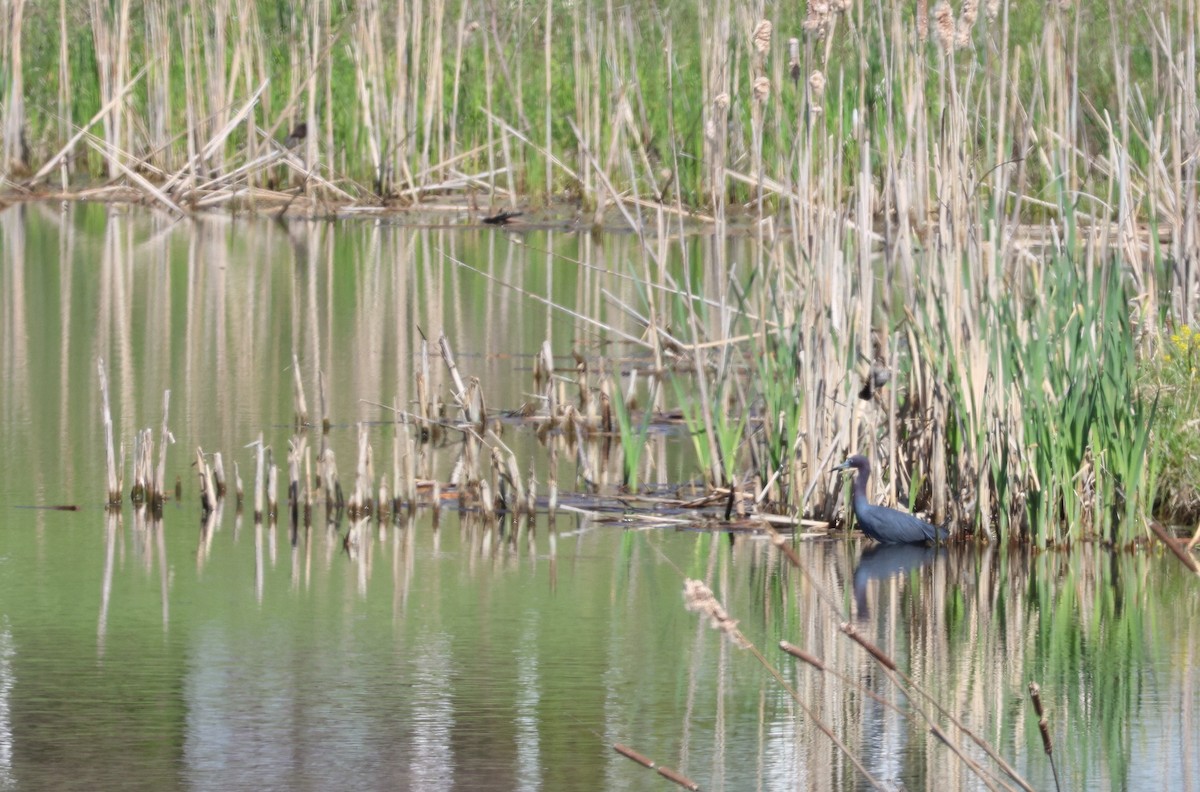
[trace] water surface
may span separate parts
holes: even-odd
[[[888,787],[986,788],[966,760],[931,733],[925,712],[967,758],[997,775],[996,765],[934,706],[935,701],[985,740],[1037,789],[1054,788],[1026,687],[1041,684],[1063,789],[1196,788],[1200,774],[1200,615],[1195,580],[1159,553],[1113,556],[1095,548],[1041,556],[973,549],[890,551],[843,538],[797,540],[798,570],[762,537],[620,524],[562,511],[555,520],[493,521],[455,507],[362,526],[348,549],[347,521],[292,531],[286,515],[260,525],[226,501],[210,531],[202,531],[193,451],[220,451],[251,478],[251,442],[262,432],[281,460],[293,430],[293,353],[315,416],[318,371],[327,381],[331,445],[350,479],[360,421],[369,421],[377,476],[391,469],[390,406],[412,403],[423,339],[450,338],[464,374],[481,379],[491,409],[514,409],[532,397],[532,356],[548,338],[564,372],[577,351],[629,370],[651,366],[644,349],[631,342],[610,346],[599,328],[529,297],[537,293],[636,337],[639,324],[612,297],[635,306],[637,290],[621,273],[637,252],[633,237],[415,229],[371,223],[281,225],[242,218],[180,223],[140,210],[40,205],[0,212],[0,580],[0,789],[671,789],[672,784],[611,750],[620,742],[710,789],[847,789],[869,785],[772,672]],[[161,422],[163,390],[171,389],[168,483],[180,479],[183,497],[150,522],[130,508],[107,515],[97,361],[107,364],[118,440]],[[683,606],[687,578],[706,580],[755,649],[740,648]],[[677,483],[693,476],[694,463],[680,433],[655,433],[647,459],[647,480]],[[545,488],[551,463],[534,432],[512,421],[502,436]],[[457,455],[450,439],[421,449],[422,475],[447,481]],[[898,664],[907,697],[873,658],[838,629],[851,622]],[[696,238],[686,252],[702,274],[715,269],[711,240]],[[803,647],[828,665],[824,674],[778,651],[780,639]],[[620,465],[596,456],[597,486],[614,492]],[[556,466],[563,489],[579,487],[577,460],[565,454]],[[444,393],[448,378],[434,345],[427,371]],[[75,504],[73,513],[24,507]]]

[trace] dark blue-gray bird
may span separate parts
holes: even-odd
[[[855,469],[857,473],[853,487],[853,509],[859,526],[867,536],[883,544],[913,544],[927,542],[939,542],[948,538],[948,531],[930,524],[911,514],[882,506],[870,504],[867,499],[866,490],[871,470],[869,460],[861,455],[853,455],[834,470]]]

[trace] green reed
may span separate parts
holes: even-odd
[[[635,418],[618,383],[613,389],[612,402],[617,421],[618,433],[622,449],[622,465],[623,487],[632,492],[636,492],[640,484],[639,479],[642,455],[645,450],[650,426],[651,413],[647,410],[640,411],[640,415]]]

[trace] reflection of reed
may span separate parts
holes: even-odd
[[[939,554],[945,555],[945,548],[921,545],[885,545],[877,544],[864,550],[860,556],[853,573],[853,591],[857,608],[857,616],[861,622],[869,618],[869,610],[867,598],[867,586],[872,581],[883,581],[895,576],[902,575],[931,565]]]
[[[103,660],[105,653],[109,608],[111,597],[116,543],[122,520],[121,511],[113,510],[105,510],[105,554],[97,632],[97,658]]]

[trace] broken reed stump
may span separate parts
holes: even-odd
[[[150,505],[160,514],[165,495],[166,469],[166,457],[168,444],[174,442],[174,438],[168,428],[168,421],[170,397],[171,391],[166,389],[163,396],[163,415],[160,433],[159,459],[156,474],[154,478],[154,490]]]
[[[341,512],[345,504],[337,469],[335,453],[331,448],[326,446],[318,458],[318,475],[320,483],[325,492],[326,510],[326,522],[336,522],[335,515]]]
[[[202,510],[202,521],[207,520],[208,516],[215,511],[217,501],[215,484],[213,482],[213,477],[202,448],[197,446],[195,453],[195,463],[200,481],[200,494]]]
[[[471,377],[466,392],[463,396],[463,403],[462,407],[465,420],[482,436],[487,432],[487,418],[486,405],[480,381],[477,377]]]
[[[243,505],[244,497],[244,489],[239,467],[235,459],[234,466],[235,492],[235,499],[236,511],[240,514]]]
[[[305,436],[298,434],[289,440],[287,457],[288,471],[288,500],[291,525],[294,531],[298,526],[299,522],[300,498],[300,475],[301,461],[307,449],[307,440]]]
[[[278,466],[271,460],[267,467],[268,472],[267,495],[267,515],[270,522],[275,523],[278,514],[277,495]]]
[[[215,452],[213,455],[213,476],[216,493],[218,498],[223,498],[227,490],[225,475],[223,464],[223,458],[221,452]]]
[[[113,428],[106,372],[103,359],[98,360],[98,368],[102,401],[102,423],[105,436],[106,452],[106,465],[108,481],[107,506],[112,507],[119,507],[121,503],[121,487],[118,476],[113,439]]]
[[[355,485],[348,506],[348,514],[352,520],[369,515],[372,509],[370,490],[372,485],[372,457],[366,424],[361,421],[358,425],[358,453],[356,470]]]
[[[153,445],[147,429],[135,432],[133,443],[133,466],[131,493],[130,495],[132,503],[139,506],[145,503],[147,499],[147,492],[150,486],[147,477],[147,468],[146,464],[147,452],[147,445]]]
[[[256,445],[256,472],[254,486],[254,519],[256,524],[261,523],[263,514],[265,459],[265,448],[263,440],[263,435],[260,431],[258,438],[252,445]]]
[[[304,524],[307,529],[311,524],[312,500],[312,495],[313,489],[312,485],[311,464],[311,450],[305,442],[304,453]]]
[[[375,509],[377,520],[381,525],[386,522],[389,515],[390,506],[388,486],[383,476],[381,476],[378,491],[378,496],[375,502],[377,504]]]

